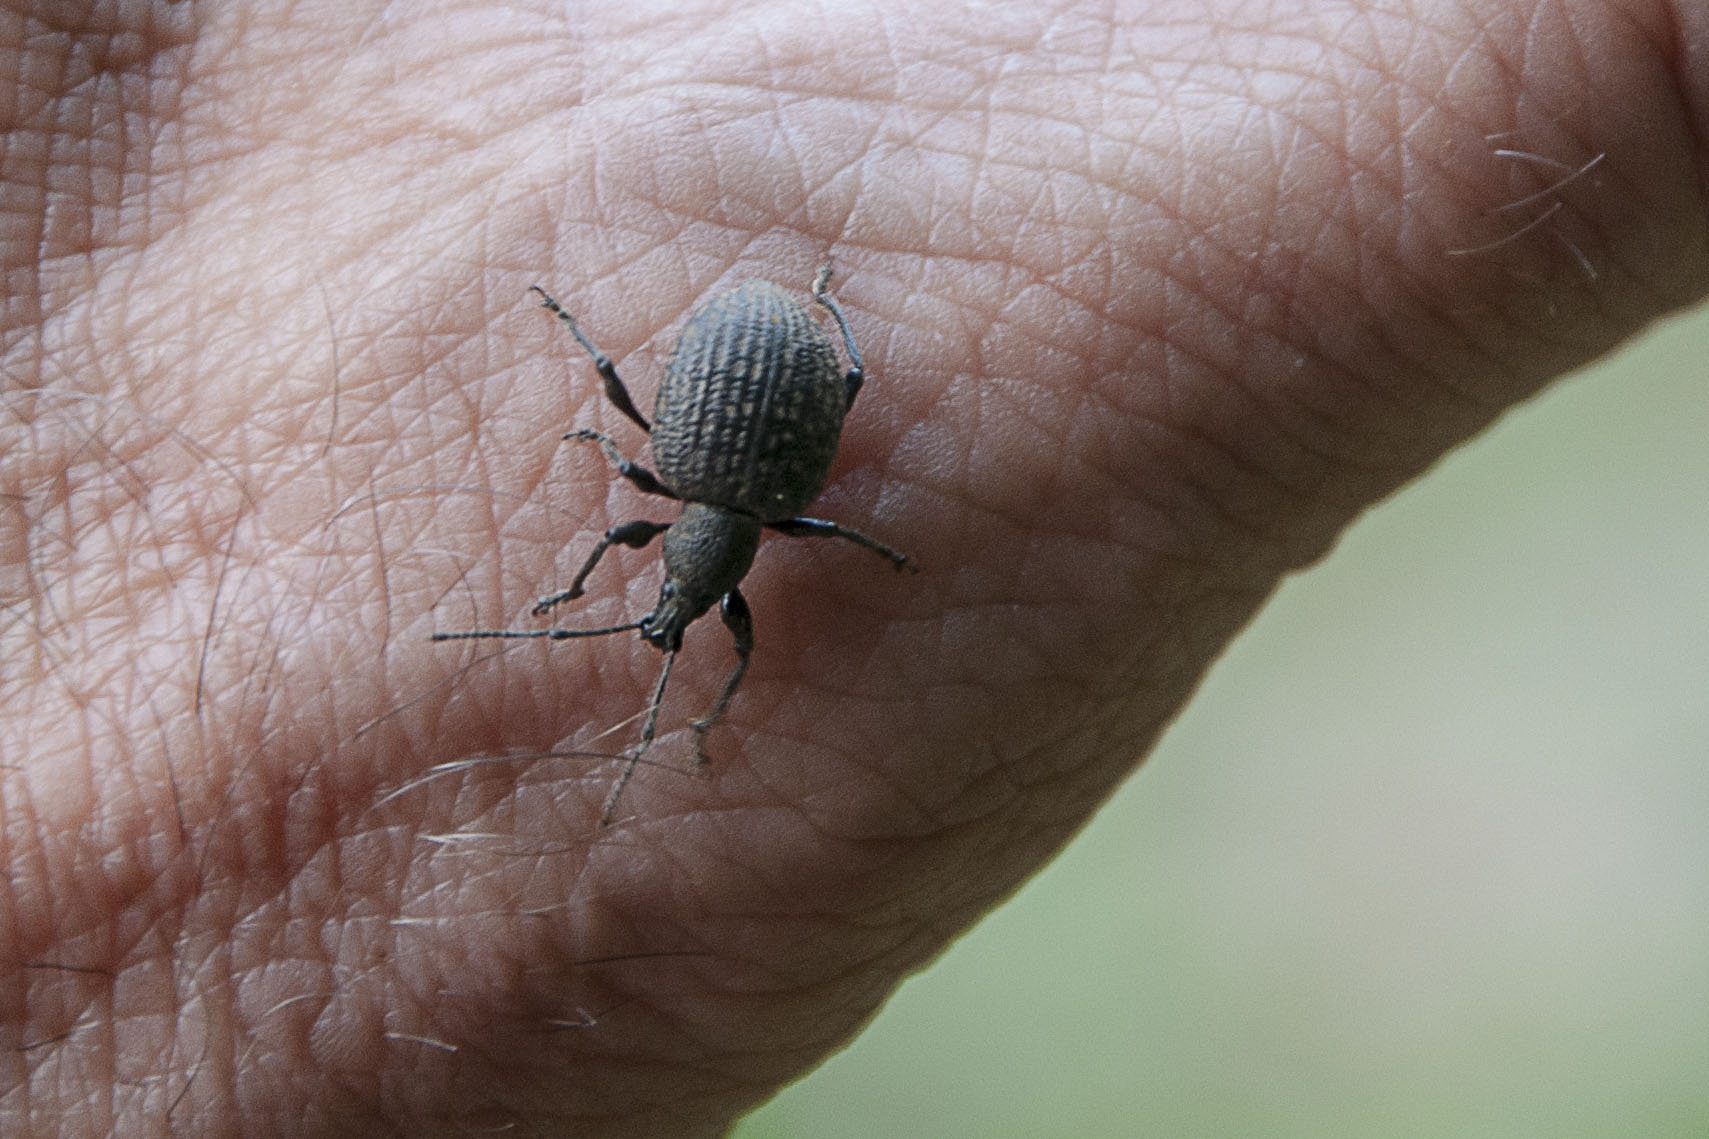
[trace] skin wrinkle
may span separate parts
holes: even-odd
[[[56,83],[38,108],[45,113],[62,112],[48,131],[55,140],[77,139],[74,159],[59,151],[53,165],[63,171],[68,165],[87,175],[101,170],[100,153],[111,156],[106,168],[117,174],[122,150],[146,152],[160,126],[175,108],[155,106],[158,86],[148,74],[164,59],[181,58],[190,41],[191,31],[181,20],[175,30],[170,22],[164,35],[155,27],[140,35],[98,39],[78,38],[77,45],[93,44],[86,55],[74,47],[61,66]],[[120,176],[83,181],[84,195],[74,194],[63,178],[54,181],[52,216],[58,223],[51,238],[44,229],[38,240],[39,263],[50,265],[64,257],[78,268],[87,253],[137,247],[143,235],[126,238],[119,227],[126,184]],[[97,124],[92,116],[111,108],[108,98],[90,102],[73,99],[80,88],[114,83],[137,93],[134,99],[115,94],[116,101],[140,106],[141,114],[122,118],[115,116]],[[103,145],[102,136],[115,133],[130,146]],[[105,52],[114,42],[134,44],[138,50]],[[63,112],[89,109],[89,116],[67,121]],[[145,128],[137,138],[129,138],[132,129]],[[31,52],[25,58],[38,60],[43,53]],[[63,254],[55,249],[75,250]]]

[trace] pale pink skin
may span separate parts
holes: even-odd
[[[0,657],[0,791],[8,872],[0,882],[0,1131],[9,1136],[710,1135],[848,1038],[891,989],[1053,853],[1143,755],[1214,657],[1285,574],[1324,553],[1346,522],[1522,397],[1704,291],[1709,100],[1709,9],[1697,0],[1286,4],[1088,4],[603,4],[572,26],[563,4],[156,4],[160,22],[39,25],[8,15],[0,477],[5,632]],[[827,492],[808,512],[866,530],[919,560],[911,576],[848,544],[768,539],[743,587],[756,612],[755,664],[695,779],[687,723],[713,699],[732,659],[715,617],[691,630],[651,752],[608,829],[596,823],[615,761],[515,758],[433,774],[475,756],[629,745],[660,662],[633,634],[557,645],[430,644],[430,631],[523,623],[614,520],[671,516],[557,433],[596,424],[645,462],[642,436],[604,403],[592,364],[524,289],[540,282],[579,316],[648,408],[670,329],[698,299],[755,275],[805,290],[827,252],[869,370]],[[652,607],[657,550],[612,552],[562,625],[619,623]]]

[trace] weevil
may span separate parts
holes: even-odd
[[[830,262],[813,279],[811,298],[832,314],[850,363],[841,370],[831,336],[782,286],[755,280],[711,298],[690,315],[670,355],[650,423],[639,411],[610,358],[584,333],[573,316],[539,285],[531,288],[592,358],[610,404],[648,435],[657,473],[625,457],[611,436],[588,427],[569,432],[562,439],[597,443],[621,477],[645,493],[679,501],[683,510],[671,523],[635,519],[606,530],[567,588],[539,599],[532,611],[537,617],[583,595],[586,579],[612,545],[642,549],[662,534],[665,577],[655,609],[635,622],[586,629],[486,630],[434,634],[431,639],[570,639],[636,631],[665,657],[650,699],[639,745],[631,750],[603,805],[602,823],[609,824],[641,758],[652,745],[668,680],[687,627],[718,605],[738,658],[710,712],[693,722],[696,762],[705,763],[704,736],[725,714],[747,670],[754,642],[752,612],[738,587],[753,563],[763,528],[793,537],[839,537],[886,557],[898,570],[915,567],[908,557],[874,538],[836,523],[799,515],[822,491],[837,451],[842,424],[864,382],[864,364],[844,312],[829,290]]]

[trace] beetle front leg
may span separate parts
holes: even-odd
[[[890,560],[897,570],[907,568],[917,572],[917,567],[907,556],[879,541],[864,534],[829,521],[803,517],[798,517],[777,522],[767,523],[766,527],[786,535],[796,537],[840,537],[875,552]]]
[[[543,615],[562,602],[578,598],[583,595],[583,586],[587,577],[606,551],[615,544],[641,549],[672,524],[641,520],[621,524],[607,530],[567,589],[540,599],[532,609],[534,616]]]
[[[704,736],[724,715],[747,670],[753,645],[753,631],[751,610],[739,590],[732,590],[721,599],[720,616],[732,634],[738,663],[726,681],[719,699],[708,715],[691,723],[695,736],[695,757],[698,765],[709,762],[703,746]]]
[[[584,428],[564,434],[563,441],[595,441],[615,467],[619,475],[644,492],[678,500],[679,496],[667,487],[648,469],[624,457],[614,442],[608,435],[591,428]]]
[[[591,356],[602,379],[606,396],[618,410],[650,434],[651,426],[638,410],[610,360],[580,329],[576,321],[554,298],[537,284],[529,288],[541,297],[541,306],[553,312],[567,326],[574,337]]]

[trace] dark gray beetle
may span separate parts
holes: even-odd
[[[694,722],[696,761],[705,762],[701,738],[723,716],[747,669],[753,642],[751,612],[738,587],[754,560],[762,527],[795,537],[842,537],[888,558],[898,570],[912,566],[906,556],[870,537],[828,521],[798,516],[822,489],[837,450],[843,420],[865,380],[862,359],[840,306],[827,290],[832,268],[828,262],[816,275],[811,294],[834,317],[852,366],[842,374],[830,336],[784,289],[770,282],[754,281],[714,297],[689,316],[668,362],[651,424],[640,414],[611,361],[581,330],[572,316],[538,285],[532,288],[592,357],[611,404],[650,435],[657,474],[623,457],[611,437],[590,428],[569,432],[563,439],[597,442],[621,476],[643,491],[684,503],[675,522],[631,521],[607,529],[567,589],[540,599],[532,610],[537,616],[583,594],[584,581],[612,544],[641,549],[662,533],[666,576],[655,610],[635,622],[592,629],[490,630],[434,634],[431,639],[571,639],[635,630],[666,655],[638,745],[606,798],[602,820],[609,824],[623,791],[652,740],[670,671],[687,627],[718,604],[738,659],[710,713]]]

